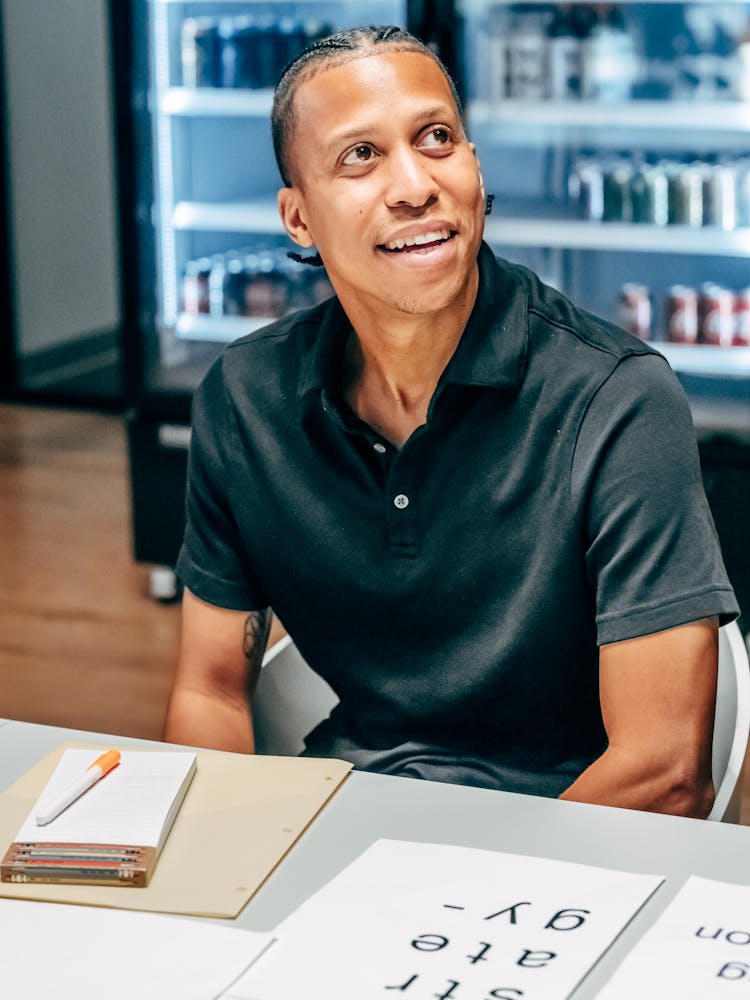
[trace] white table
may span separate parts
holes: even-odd
[[[269,930],[378,838],[447,843],[564,860],[629,871],[665,875],[666,881],[573,995],[578,1000],[591,998],[642,933],[651,925],[690,874],[750,885],[750,828],[602,807],[409,779],[354,772],[235,921],[236,925],[256,930]],[[10,721],[0,727],[0,787],[6,787],[60,743],[69,740],[148,746],[146,741]]]

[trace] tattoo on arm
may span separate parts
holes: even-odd
[[[267,642],[271,624],[272,614],[271,609],[249,613],[245,623],[243,642],[243,651],[250,668],[249,675],[250,691],[254,688],[260,669]]]

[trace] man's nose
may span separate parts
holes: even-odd
[[[439,187],[429,168],[431,163],[422,155],[411,147],[400,147],[392,152],[388,158],[386,200],[389,206],[394,207],[403,206],[416,208],[423,207],[437,195]]]

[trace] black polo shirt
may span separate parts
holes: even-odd
[[[185,538],[177,573],[194,594],[211,604],[243,611],[273,606],[309,664],[328,681],[342,700],[331,718],[310,737],[310,753],[347,756],[356,766],[553,795],[560,793],[607,745],[598,702],[598,645],[643,635],[718,613],[726,621],[737,613],[704,495],[689,410],[684,394],[665,360],[648,345],[580,310],[525,269],[496,258],[482,246],[478,300],[454,355],[440,378],[425,424],[398,451],[352,413],[341,399],[341,362],[351,327],[337,300],[287,318],[228,346],[195,395]]]

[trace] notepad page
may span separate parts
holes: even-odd
[[[66,749],[50,779],[16,836],[16,842],[81,843],[119,844],[157,848],[173,802],[195,767],[196,755],[190,752],[154,751],[123,751],[119,764],[51,822],[42,826],[36,825],[35,818],[38,811],[45,808],[89,767],[101,753],[95,750]]]

